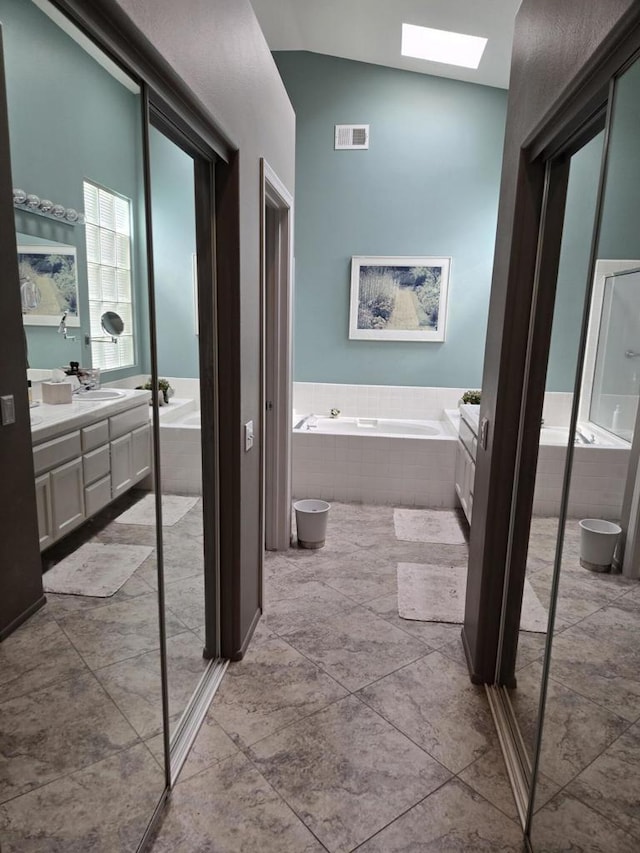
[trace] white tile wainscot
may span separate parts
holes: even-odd
[[[296,498],[314,498],[409,506],[453,508],[457,505],[454,484],[455,455],[457,440],[455,435],[424,438],[357,436],[336,434],[295,432],[293,436],[293,492]]]

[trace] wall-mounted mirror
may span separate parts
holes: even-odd
[[[117,342],[117,338],[123,333],[125,326],[124,321],[117,312],[109,310],[103,313],[100,319],[101,323],[101,327],[106,334],[111,336],[114,343]]]

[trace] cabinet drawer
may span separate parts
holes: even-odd
[[[82,443],[82,449],[85,453],[101,446],[107,443],[109,439],[109,427],[108,420],[106,419],[97,423],[81,429]]]
[[[85,503],[85,510],[87,517],[96,513],[110,502],[111,498],[111,478],[108,474],[107,476],[84,489]]]
[[[64,435],[50,441],[37,445],[33,449],[33,454],[35,474],[38,475],[80,455],[81,451],[81,445],[80,432],[76,431]]]
[[[118,438],[138,427],[149,423],[149,407],[147,401],[145,404],[126,411],[114,416],[109,419],[109,436],[112,441]]]
[[[109,445],[107,444],[83,456],[83,473],[85,485],[88,485],[109,474],[110,468],[110,462]]]

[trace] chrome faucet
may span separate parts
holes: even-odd
[[[587,434],[579,424],[576,428],[576,436],[575,434],[576,441],[579,441],[584,444],[589,445],[596,443],[596,437],[594,433]]]
[[[62,334],[65,340],[75,341],[77,337],[69,335],[66,324],[66,320],[67,312],[64,312],[57,330],[58,334]]]

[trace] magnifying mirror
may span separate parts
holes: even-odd
[[[106,334],[110,335],[114,343],[117,342],[117,338],[121,335],[124,329],[124,322],[118,313],[111,311],[105,311],[101,317],[101,325]]]

